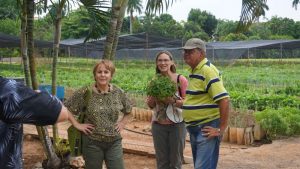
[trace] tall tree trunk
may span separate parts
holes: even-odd
[[[57,60],[59,55],[59,51],[61,35],[61,28],[62,14],[62,10],[66,2],[66,0],[62,0],[57,6],[56,13],[56,17],[54,23],[54,40],[53,47],[54,53],[52,65],[52,95],[54,95],[55,96],[57,92],[56,89],[57,83],[56,85],[57,73]],[[54,125],[53,126],[53,135],[54,143],[55,148],[57,148],[57,144],[59,140],[58,129],[56,124]]]
[[[117,25],[114,37],[113,46],[112,45],[111,55],[110,59],[113,60],[115,59],[116,49],[117,49],[118,41],[122,26],[123,22],[123,20],[126,10],[126,6],[127,8],[128,2],[130,0],[123,0],[121,6],[120,13],[118,19]]]
[[[133,10],[130,10],[130,34],[133,34],[133,20],[134,22],[133,14]]]
[[[30,73],[32,84],[33,89],[37,89],[38,87],[37,79],[36,74],[36,65],[33,52],[34,50],[33,30],[34,14],[34,0],[27,0],[27,35],[28,33],[27,42],[28,51],[29,63]]]
[[[110,25],[109,30],[107,34],[104,48],[103,59],[111,59],[111,55],[113,43],[115,35],[116,27],[117,29],[117,24],[120,13],[121,5],[123,0],[117,0],[117,2],[114,2],[112,5],[112,10],[111,14]]]
[[[36,76],[36,67],[35,60],[33,52],[34,48],[33,33],[34,13],[34,0],[27,0],[27,25],[28,39],[27,37],[28,43],[28,50],[29,64],[30,72],[32,83],[32,88],[34,89],[38,89],[38,84]],[[61,161],[57,156],[53,148],[49,134],[46,127],[42,127],[36,126],[37,130],[45,151],[47,155],[48,160],[47,164],[48,168],[58,169],[60,165]]]
[[[27,44],[27,12],[26,8],[27,10],[26,4],[27,6],[26,0],[24,0],[22,1],[21,10],[21,17],[20,15],[21,21],[21,36],[20,34],[21,43],[20,48],[21,46],[21,54],[23,62],[23,67],[25,80],[26,86],[30,87],[31,85],[29,70],[28,60],[27,49],[28,51]]]

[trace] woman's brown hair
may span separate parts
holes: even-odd
[[[158,73],[156,74],[161,73],[157,66],[157,62],[158,58],[161,54],[164,54],[168,55],[170,60],[174,62],[172,54],[168,51],[164,50],[165,51],[161,51],[156,54],[156,73]],[[171,72],[176,73],[176,67],[174,63],[170,68]]]

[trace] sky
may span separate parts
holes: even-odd
[[[176,0],[166,13],[172,15],[175,20],[179,21],[183,20],[186,21],[189,13],[192,8],[200,9],[202,11],[206,10],[212,14],[218,19],[226,19],[235,21],[239,20],[240,15],[241,11],[241,6],[242,0]],[[269,9],[266,13],[266,19],[261,18],[261,21],[266,21],[272,17],[272,16],[285,17],[292,19],[296,21],[300,21],[300,3],[297,10],[292,7],[292,0],[268,0],[267,3]],[[143,0],[144,4],[146,0]]]

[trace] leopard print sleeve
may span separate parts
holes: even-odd
[[[65,101],[64,104],[72,114],[77,115],[82,111],[85,105],[85,100],[84,96],[87,90],[87,87],[83,87],[79,89],[74,92],[72,96]]]

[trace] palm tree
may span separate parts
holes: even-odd
[[[267,10],[269,9],[266,3],[267,3],[267,0],[243,0],[242,3],[242,7],[240,20],[237,28],[237,32],[242,32],[248,29],[254,21],[258,20],[260,16],[265,16],[265,10]]]
[[[27,22],[26,26],[27,34],[27,50],[29,61],[29,67],[32,85],[32,89],[37,90],[38,88],[38,84],[36,74],[36,66],[35,59],[33,54],[34,46],[33,36],[34,18],[34,6],[35,8],[34,0],[24,0],[26,7],[27,19],[26,17]],[[52,145],[50,137],[46,127],[44,127],[36,126],[41,141],[46,152],[48,159],[48,167],[53,168],[59,168],[61,162],[60,160],[55,153],[53,147],[50,145]]]
[[[242,3],[242,7],[240,20],[238,25],[237,30],[239,32],[245,31],[250,27],[252,23],[259,19],[260,16],[265,16],[266,10],[270,10],[269,9],[267,5],[267,0],[243,0]],[[292,5],[297,11],[297,6],[300,2],[299,0],[293,0]]]
[[[133,20],[134,22],[133,12],[136,11],[140,14],[142,13],[142,4],[141,0],[129,0],[128,3],[127,9],[127,13],[131,14],[130,15],[130,34],[134,33],[133,32]]]
[[[122,22],[125,12],[128,2],[128,0],[113,0],[112,3],[111,18],[110,16],[109,30],[107,34],[105,43],[103,57],[101,58],[106,59],[113,60],[114,56],[112,56],[112,53],[115,53],[113,46],[115,42],[115,45],[117,45],[118,41],[118,37],[120,30],[118,27],[122,27]]]
[[[125,14],[126,8],[126,6],[122,6],[120,10],[120,16],[118,17],[116,29],[113,41],[112,50],[110,59],[113,60],[114,60],[115,55],[117,48],[118,43],[119,35],[121,31],[122,25],[124,20],[123,19]],[[125,0],[124,3],[128,3],[128,0]]]
[[[293,0],[292,5],[297,11],[297,6],[300,2],[299,0]]]
[[[57,60],[59,53],[59,46],[61,34],[61,24],[63,16],[63,8],[64,8],[67,1],[68,0],[62,0],[57,3],[53,3],[49,12],[54,22],[54,35],[53,50],[54,52],[52,66],[52,86],[51,91],[52,95],[56,95],[57,91],[56,90],[57,68],[56,70],[57,64]],[[59,138],[57,124],[53,125],[53,132],[54,146],[56,150],[57,146],[57,145]]]
[[[26,4],[27,6],[26,0],[21,0],[23,1],[18,0],[17,2],[19,7],[21,8],[20,18],[21,22],[21,32],[20,37],[21,43],[20,41],[21,50],[20,48],[23,63],[23,67],[25,80],[26,86],[31,86],[31,81],[29,75],[30,77],[29,70],[28,60],[27,49],[27,35],[26,31],[27,27],[27,9]]]

